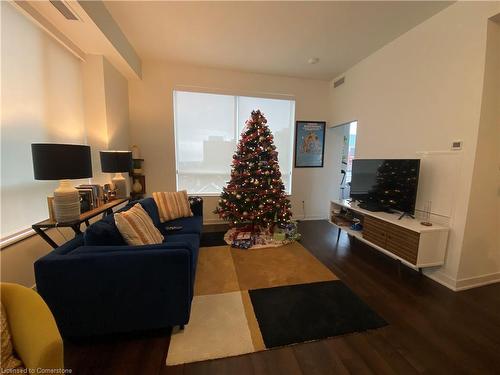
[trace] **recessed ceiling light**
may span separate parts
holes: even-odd
[[[319,58],[315,57],[311,57],[308,61],[309,64],[317,64],[320,60]]]

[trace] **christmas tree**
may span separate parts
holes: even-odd
[[[231,179],[223,190],[215,211],[220,217],[234,226],[240,224],[251,224],[254,232],[265,229],[272,231],[276,222],[281,228],[290,223],[291,216],[290,203],[286,197],[278,162],[278,153],[273,141],[273,136],[267,124],[267,120],[259,110],[254,110],[247,121],[232,161]]]

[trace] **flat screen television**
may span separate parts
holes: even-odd
[[[420,159],[354,159],[352,166],[352,175],[350,191],[351,198],[361,202],[360,207],[375,211],[390,211],[395,210],[410,214],[414,214],[418,183],[420,163]]]

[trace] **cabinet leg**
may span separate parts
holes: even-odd
[[[338,230],[337,239],[337,243],[339,241],[341,233],[341,230],[339,226]]]

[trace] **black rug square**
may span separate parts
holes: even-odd
[[[222,232],[206,232],[202,233],[200,243],[201,248],[202,247],[219,246],[227,245],[224,239],[224,236],[226,232]]]
[[[333,336],[379,328],[388,324],[372,310],[358,297],[340,281],[332,281],[250,290],[249,292],[254,310],[266,347],[270,348],[326,338]]]

